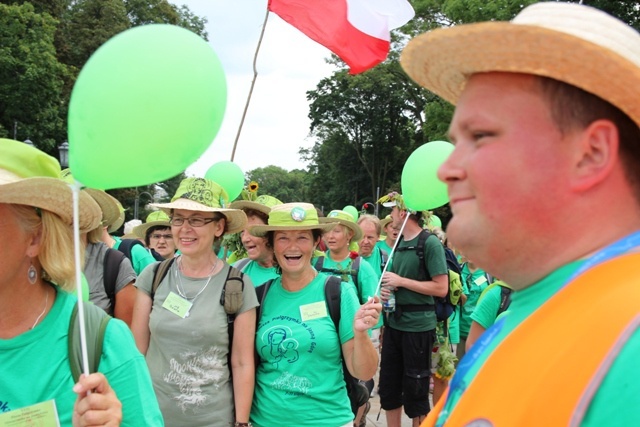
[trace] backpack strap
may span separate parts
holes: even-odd
[[[221,293],[220,302],[227,314],[227,328],[229,344],[228,361],[228,365],[231,371],[231,351],[233,343],[234,331],[234,323],[236,315],[242,306],[243,302],[244,274],[237,269],[229,265],[227,276]]]
[[[117,250],[121,252],[128,258],[133,262],[132,255],[131,256],[132,247],[138,244],[142,245],[142,244],[139,240],[135,239],[121,239],[120,245],[119,245]]]
[[[242,272],[244,271],[244,270],[251,260],[250,258],[243,258],[236,263],[235,268]]]
[[[120,265],[125,258],[124,254],[118,250],[107,248],[104,259],[103,272],[103,282],[106,293],[110,301],[112,311],[115,307],[116,282],[120,269]]]
[[[154,274],[152,283],[152,287],[150,295],[152,302],[156,292],[161,283],[166,276],[171,266],[176,259],[175,257],[163,261],[156,264],[154,268]]]
[[[90,373],[97,372],[102,353],[102,349],[106,328],[111,316],[107,315],[103,310],[92,304],[84,304],[85,329],[89,364],[88,369]],[[76,303],[73,308],[70,319],[68,333],[68,355],[70,368],[74,382],[77,382],[80,376],[83,372],[82,365],[82,355],[80,333],[80,328],[78,314],[78,307]]]
[[[319,256],[321,257],[318,257],[314,266],[316,270],[320,272],[322,270],[324,262],[324,256]]]
[[[508,309],[511,302],[511,296],[512,290],[510,287],[501,285],[501,293],[500,304],[498,310],[496,314],[496,317]]]
[[[380,254],[381,263],[380,266],[380,270],[381,272],[384,271],[386,265],[389,257],[387,252],[378,246],[376,246]]]
[[[358,277],[360,265],[362,258],[361,256],[358,256],[352,261],[351,265],[351,269],[350,274],[352,278],[354,284],[356,288],[358,297],[360,297],[361,291],[361,290],[359,286]]]
[[[419,264],[419,274],[416,280],[421,281],[426,281],[428,276],[424,262],[425,258],[424,247],[427,239],[431,233],[427,229],[423,229],[418,235],[418,240],[416,245],[412,246],[400,247],[399,242],[396,248],[396,252],[399,252],[411,250],[415,251],[420,261]],[[403,236],[399,236],[398,238],[404,241]]]
[[[264,300],[268,291],[274,280],[275,279],[271,279],[266,282],[255,288],[256,295],[258,300],[259,304],[256,308],[256,331],[258,330],[258,326],[261,318],[262,310],[264,304]],[[256,349],[254,350],[255,356],[255,360],[256,368],[259,364],[261,359],[259,354]]]

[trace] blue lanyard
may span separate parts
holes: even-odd
[[[492,342],[501,332],[505,322],[505,317],[503,317],[483,333],[470,350],[462,359],[459,364],[455,374],[451,380],[450,389],[444,409],[446,408],[449,401],[454,396],[461,395],[467,389],[463,380],[471,367],[475,364],[480,357],[488,348]],[[640,246],[640,232],[635,232],[627,236],[600,250],[586,260],[567,280],[562,286],[562,288],[586,271],[601,263],[623,254],[636,247]],[[446,419],[446,416],[443,422],[438,422],[437,425],[441,426]]]

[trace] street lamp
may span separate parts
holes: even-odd
[[[142,195],[146,195],[152,200],[150,201],[155,201],[155,198],[150,193],[146,192],[142,192],[138,193],[136,191],[136,196],[134,202],[134,219],[138,219],[139,201],[140,196]]]
[[[68,167],[69,165],[69,145],[67,141],[65,140],[58,148],[59,152],[60,164],[63,169]]]

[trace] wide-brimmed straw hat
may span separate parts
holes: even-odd
[[[488,22],[456,26],[432,31],[416,37],[408,43],[401,56],[402,67],[413,80],[451,103],[456,103],[468,79],[472,74],[497,71],[529,74],[547,77],[573,85],[597,96],[619,108],[640,126],[640,34],[623,22],[597,9],[585,5],[551,2],[542,2],[526,7],[511,22]]]
[[[278,205],[282,204],[282,202],[276,198],[268,195],[262,195],[257,197],[255,201],[241,200],[235,201],[231,203],[230,208],[237,209],[243,209],[241,210],[250,209],[255,210],[263,213],[269,215],[272,207]]]
[[[387,215],[385,218],[380,221],[381,227],[381,236],[386,236],[386,234],[385,229],[387,225],[393,221],[390,215]]]
[[[88,188],[84,188],[81,193],[87,193],[98,205],[102,212],[102,217],[101,222],[102,226],[110,227],[114,224],[119,221],[121,212],[120,209],[122,206],[119,201],[102,190]],[[67,168],[60,172],[60,177],[65,181],[69,183],[73,183],[74,179],[72,175],[71,170]],[[120,225],[112,231],[117,230],[121,224]],[[107,232],[111,232],[109,228]]]
[[[68,183],[60,179],[61,167],[56,159],[35,148],[21,142],[7,139],[0,139],[0,203],[26,205],[49,211],[57,215],[67,224],[73,225],[73,213],[72,190]],[[79,204],[79,222],[78,226],[81,231],[87,231],[99,225],[101,216],[99,207],[91,197],[80,191]]]
[[[176,209],[205,212],[219,212],[225,216],[227,227],[226,234],[231,234],[239,232],[243,230],[248,219],[242,210],[226,208],[229,204],[229,199],[225,190],[219,185],[213,181],[203,178],[186,178],[180,184],[175,194],[170,203],[152,204],[150,205],[159,208],[169,215],[171,215],[171,210]]]
[[[354,236],[352,237],[350,241],[360,241],[363,235],[362,229],[355,221],[352,215],[346,211],[340,210],[331,210],[327,216],[319,219],[319,223],[335,223],[340,224],[348,228],[354,232]]]
[[[320,223],[316,209],[312,204],[306,203],[287,203],[272,207],[269,216],[268,225],[256,225],[249,228],[249,233],[254,236],[263,237],[270,231],[285,231],[308,230],[318,229],[324,232],[328,231],[334,227],[335,223]]]
[[[146,223],[136,226],[132,231],[135,236],[142,239],[146,238],[146,234],[149,229],[156,226],[166,228],[171,228],[170,220],[169,216],[163,211],[156,211],[149,214],[146,219]]]
[[[124,224],[125,216],[125,210],[121,203],[116,199],[114,198],[117,204],[119,212],[119,216],[117,220],[113,223],[107,229],[108,233],[113,233],[117,231]]]

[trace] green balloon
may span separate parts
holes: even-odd
[[[342,210],[349,213],[353,216],[355,222],[359,217],[359,213],[357,209],[355,207],[351,205],[346,205]]]
[[[402,173],[401,182],[403,201],[409,209],[417,211],[429,210],[442,206],[448,202],[447,186],[437,178],[437,171],[440,166],[453,151],[454,147],[451,143],[444,141],[432,141],[421,146],[410,155],[405,164]]]
[[[214,164],[208,169],[204,177],[215,182],[225,189],[229,197],[229,201],[232,201],[239,196],[244,186],[244,174],[238,165],[230,161],[222,161]]]
[[[111,38],[93,54],[80,72],[71,94],[68,119],[70,169],[77,181],[89,187],[103,189],[139,186],[158,182],[178,175],[194,162],[211,144],[221,125],[226,105],[227,91],[223,67],[215,52],[205,40],[188,30],[172,25],[154,24],[131,28]]]

